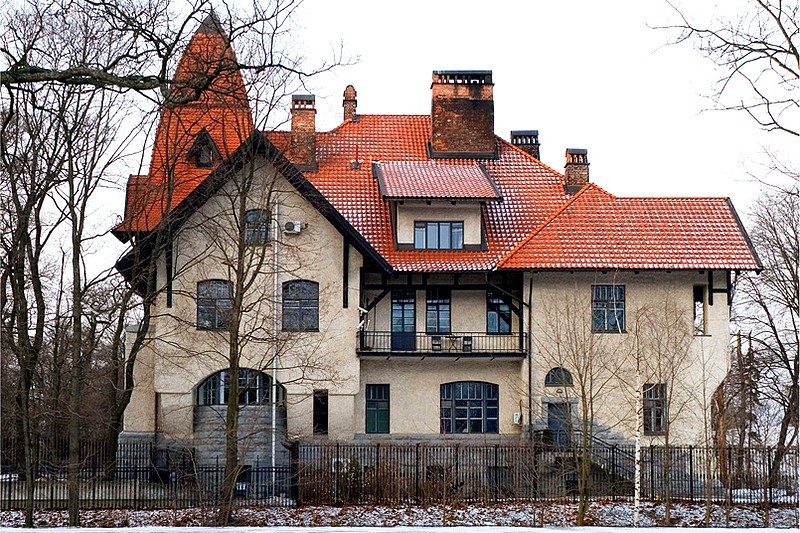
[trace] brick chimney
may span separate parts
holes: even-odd
[[[589,170],[588,153],[586,149],[567,148],[566,153],[566,161],[564,174],[565,176],[565,192],[568,194],[573,194],[579,191],[585,185],[589,183]]]
[[[356,91],[352,85],[348,85],[345,90],[343,96],[343,121],[353,120],[357,117],[356,110],[357,104],[356,95],[357,95]]]
[[[539,134],[538,130],[517,130],[510,132],[511,143],[535,158],[540,160],[540,151]]]
[[[305,171],[315,171],[317,167],[316,159],[315,106],[315,95],[292,95],[291,114],[291,143],[289,151],[289,159],[297,165],[298,169]]]
[[[431,134],[430,147],[431,157],[440,158],[469,157],[492,158],[496,157],[496,149],[494,131],[494,115],[492,71],[434,71],[432,76]]]

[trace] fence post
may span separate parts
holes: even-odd
[[[339,476],[340,454],[340,445],[337,441],[336,448],[336,460],[334,464],[334,482],[334,505],[339,505]]]
[[[300,499],[299,474],[299,442],[296,441],[291,443],[289,447],[290,455],[290,497],[295,503],[296,508],[300,506]]]
[[[415,497],[418,502],[420,499],[420,483],[419,485],[420,477],[420,443],[416,443],[415,464]]]
[[[694,448],[691,444],[689,447],[689,487],[690,501],[694,503]]]
[[[650,446],[650,499],[651,501],[655,499],[654,496],[655,491],[654,488],[655,473],[654,450],[654,446],[652,443]]]
[[[381,483],[382,477],[380,469],[380,443],[376,443],[376,464],[375,468],[376,490],[376,500],[379,504],[381,500]]]
[[[612,444],[611,451],[611,478],[612,496],[612,500],[616,501],[617,476],[616,472],[617,468],[616,450],[617,446],[616,444]]]
[[[499,487],[499,482],[500,478],[499,473],[499,460],[498,462],[499,454],[499,445],[496,444],[494,448],[494,477],[495,479],[493,495],[495,503],[498,499]]]

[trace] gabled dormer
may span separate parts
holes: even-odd
[[[209,168],[214,166],[221,161],[221,155],[216,145],[207,130],[204,127],[196,136],[194,141],[187,153],[187,160],[201,168]]]
[[[373,174],[378,181],[382,198],[390,204],[395,245],[397,250],[478,251],[486,249],[485,229],[483,223],[482,208],[485,203],[503,201],[499,191],[482,163],[466,164],[446,164],[433,161],[392,161],[373,163]]]

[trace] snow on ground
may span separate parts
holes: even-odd
[[[357,507],[241,508],[234,512],[235,525],[249,527],[235,530],[243,532],[258,531],[254,526],[285,527],[274,530],[286,533],[297,531],[336,531],[352,531],[354,527],[385,528],[447,528],[452,533],[454,526],[469,527],[484,526],[502,527],[567,527],[575,524],[577,504],[506,503],[496,505],[379,507],[361,506]],[[214,523],[213,509],[194,508],[177,510],[98,510],[82,512],[82,525],[86,528],[148,528],[134,530],[139,532],[180,531],[166,526],[202,526]],[[798,528],[798,511],[796,507],[775,508],[770,510],[768,524],[763,509],[753,506],[738,506],[731,509],[727,526],[731,528],[760,528],[768,525],[774,528]],[[592,503],[585,524],[593,526],[623,527],[632,525],[633,510],[631,503]],[[675,503],[672,512],[672,525],[679,527],[703,527],[706,508],[702,505]],[[36,511],[34,524],[40,528],[63,528],[67,523],[67,511]],[[654,527],[663,523],[664,507],[657,503],[643,503],[642,507],[641,526]],[[0,516],[0,530],[22,527],[23,511],[1,511]],[[725,509],[714,505],[711,515],[711,527],[726,527]],[[211,529],[191,529],[192,533],[215,531]],[[58,533],[66,533],[67,529],[58,529]],[[416,529],[401,529],[409,533]],[[615,529],[615,533],[625,530]]]

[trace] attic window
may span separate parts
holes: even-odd
[[[221,159],[219,152],[215,144],[206,130],[204,129],[198,133],[192,146],[189,150],[187,155],[187,159],[194,162],[196,166],[203,168],[207,168],[211,167]]]

